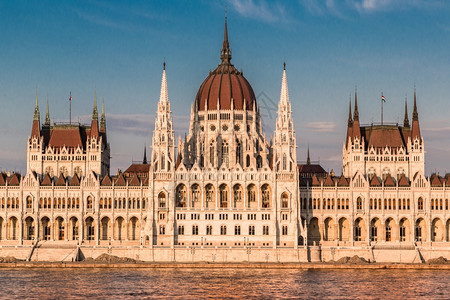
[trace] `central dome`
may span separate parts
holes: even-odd
[[[225,19],[225,27],[223,47],[221,51],[221,62],[215,70],[211,72],[201,85],[196,96],[195,105],[197,111],[214,110],[229,110],[233,107],[234,110],[248,110],[253,110],[256,105],[256,98],[253,90],[250,84],[242,74],[230,63],[231,59],[231,52],[229,45],[227,31],[227,22]]]

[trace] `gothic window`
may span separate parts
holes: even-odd
[[[92,209],[93,205],[93,200],[92,196],[88,196],[87,201],[87,207],[88,209]]]
[[[389,168],[384,168],[383,171],[383,175],[382,173],[383,179],[383,181],[387,179],[386,178],[390,175],[390,171]]]
[[[405,170],[403,168],[399,168],[397,172],[397,180],[399,180],[402,176],[403,175],[405,174]]]
[[[45,172],[47,175],[48,173],[50,177],[53,177],[54,176],[54,172],[52,167],[48,166],[49,167],[46,167]]]
[[[369,180],[373,180],[372,179],[375,175],[376,173],[374,168],[370,168],[368,171],[368,174]]]
[[[250,186],[249,184],[248,191],[248,201],[249,203],[257,201],[256,200],[256,189],[255,185],[251,184]]]
[[[161,155],[161,170],[164,170],[165,168],[165,156],[163,152]]]
[[[192,228],[192,235],[198,235],[198,225],[193,225]]]
[[[357,210],[362,210],[363,208],[363,201],[359,196],[357,199]]]
[[[32,197],[30,196],[28,196],[26,200],[27,209],[31,209],[32,208],[33,200],[32,202]]]
[[[270,189],[268,185],[266,184],[261,187],[262,203],[262,207],[265,208],[269,208],[270,206]]]
[[[176,206],[179,207],[186,207],[187,203],[186,195],[187,191],[186,187],[184,184],[180,184],[179,186],[178,184],[176,195]]]
[[[424,208],[424,203],[423,198],[420,197],[418,200],[418,210],[423,210]]]
[[[82,171],[81,167],[77,166],[76,168],[75,166],[74,173],[75,174],[79,177],[83,176],[82,175]]]
[[[213,140],[210,144],[209,150],[210,152],[210,164],[214,166],[214,161],[215,153],[214,148],[214,144]]]
[[[238,140],[237,142],[236,149],[236,163],[240,164],[241,162],[241,144]]]
[[[229,164],[229,148],[228,143],[227,141],[223,141],[222,146],[222,163],[226,163],[225,164],[227,167]]]
[[[194,202],[198,202],[200,199],[200,189],[199,185],[195,184],[191,187],[192,201]]]
[[[281,207],[284,208],[288,208],[288,201],[289,197],[287,193],[283,193],[281,197]]]
[[[228,187],[224,184],[219,187],[220,203],[220,207],[223,208],[227,208],[228,206]]]
[[[242,193],[241,186],[238,184],[233,187],[233,191],[234,201],[237,202],[241,202],[242,197]]]
[[[159,230],[159,234],[161,235],[165,235],[165,226],[164,225],[160,225]]]
[[[263,235],[269,235],[269,226],[268,225],[264,225],[263,228]]]
[[[250,165],[250,157],[248,154],[246,157],[246,167],[249,167]]]
[[[284,225],[282,227],[282,235],[288,235],[288,226]]]
[[[211,202],[214,201],[214,189],[212,185],[210,184],[208,184],[205,188],[205,192],[206,200],[207,202]]]
[[[283,170],[286,170],[287,168],[287,161],[286,154],[283,154],[283,158],[282,165]]]
[[[159,208],[166,208],[166,197],[165,193],[161,192],[160,194],[159,192],[158,199],[158,204]]]

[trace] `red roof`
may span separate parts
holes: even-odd
[[[112,183],[111,179],[109,175],[106,175],[101,182],[101,185],[104,186],[111,186],[112,184]]]
[[[75,148],[79,146],[82,148],[86,141],[83,142],[82,137],[82,131],[85,131],[85,127],[77,125],[56,125],[51,128],[50,135],[50,139],[48,145],[52,147],[59,148],[65,147],[70,148]]]
[[[6,186],[6,179],[5,181],[6,174],[2,173],[0,173],[0,185],[4,186],[5,184]]]
[[[340,177],[338,182],[338,186],[349,186],[349,182],[342,174],[341,177]]]
[[[66,184],[65,179],[62,173],[61,173],[57,180],[55,184],[57,186],[65,186]]]
[[[231,109],[231,101],[233,101],[233,106],[235,110],[244,110],[244,101],[246,105],[246,110],[252,110],[256,105],[256,98],[253,89],[242,73],[237,70],[231,63],[221,63],[203,82],[198,91],[195,102],[195,106],[198,111],[202,111],[205,110],[205,103],[207,103],[207,110],[216,110],[218,101],[219,101],[220,109],[229,110]]]
[[[408,180],[404,174],[400,177],[400,178],[398,182],[398,185],[401,187],[409,187],[410,185],[409,181]]]
[[[443,184],[443,182],[442,182],[440,177],[438,175],[434,174],[432,175],[431,176],[431,180],[430,178],[431,184],[431,186],[437,187],[438,186],[442,186]]]
[[[372,180],[370,182],[370,186],[381,187],[382,184],[381,183],[377,176],[373,176]]]
[[[385,148],[386,146],[394,148],[398,148],[402,147],[406,148],[406,141],[410,131],[409,128],[406,128],[394,125],[376,125],[372,126],[361,127],[361,133],[364,138],[366,142],[365,148],[368,149],[371,147],[378,148]]]
[[[394,180],[391,175],[388,175],[385,180],[384,183],[384,185],[388,187],[392,187],[396,185],[395,184]]]
[[[80,182],[78,176],[75,174],[71,179],[69,185],[72,186],[80,186]]]
[[[52,180],[48,173],[46,174],[45,174],[43,179],[41,183],[41,186],[51,186],[52,184]]]
[[[20,176],[16,173],[14,173],[11,177],[7,178],[8,184],[8,185],[13,186],[18,186],[20,183]]]
[[[150,164],[132,164],[131,166],[127,168],[127,170],[123,173],[128,176],[132,174],[133,173],[148,173],[150,169]]]

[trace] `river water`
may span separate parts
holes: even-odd
[[[187,299],[210,298],[247,298],[268,299],[281,298],[348,299],[352,298],[375,299],[412,299],[416,298],[437,299],[450,299],[450,271],[440,270],[313,270],[211,269],[92,269],[27,269],[0,269],[0,298],[40,299],[89,298],[100,299],[141,298]]]

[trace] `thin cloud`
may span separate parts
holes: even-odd
[[[306,127],[311,129],[316,132],[334,132],[337,127],[337,126],[335,123],[331,122],[311,122],[306,124]]]
[[[269,4],[268,2],[261,0],[228,0],[229,5],[237,12],[244,17],[259,20],[269,23],[284,22],[288,21],[285,7],[279,2]]]

